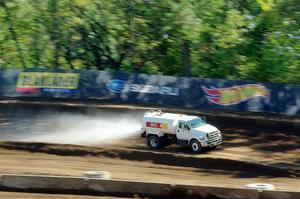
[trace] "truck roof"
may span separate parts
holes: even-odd
[[[183,114],[167,113],[156,111],[149,111],[151,112],[147,112],[145,116],[149,116],[159,118],[166,119],[181,120],[179,119],[187,121],[188,120],[194,119],[198,116],[187,115]]]

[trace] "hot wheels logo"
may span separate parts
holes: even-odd
[[[206,95],[206,98],[212,103],[225,106],[238,104],[253,98],[260,97],[264,98],[264,99],[267,104],[270,100],[270,94],[269,90],[265,87],[261,85],[257,84],[247,84],[245,85],[237,86],[226,88],[207,88],[203,86],[201,86],[202,89]]]

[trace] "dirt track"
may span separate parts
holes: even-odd
[[[77,195],[55,194],[49,194],[31,193],[27,193],[9,192],[0,192],[0,198],[7,199],[70,199],[68,198],[77,199],[100,199],[98,198],[105,199],[128,199],[130,198],[120,197],[110,197],[100,196],[102,197],[96,196]]]
[[[63,175],[82,175],[83,171],[94,170],[103,170],[112,172],[112,178],[121,179],[141,180],[188,184],[202,184],[214,186],[244,187],[245,184],[258,182],[271,183],[278,189],[293,190],[299,190],[300,184],[300,148],[300,138],[298,132],[285,132],[281,130],[260,128],[250,125],[215,124],[222,129],[225,143],[219,149],[195,155],[183,148],[173,146],[157,151],[148,150],[145,146],[145,140],[135,136],[104,146],[83,146],[60,144],[14,142],[2,141],[0,145],[0,173],[46,174]],[[40,126],[49,128],[52,124],[41,119],[35,120],[37,115],[44,110],[40,108],[6,108],[2,106],[0,110],[0,139],[18,137],[18,132],[26,131],[27,127],[25,124],[33,120],[41,122]],[[67,113],[76,114],[75,110],[69,109],[63,110],[55,110],[56,114]],[[80,111],[80,114],[94,114],[87,111]],[[128,110],[115,109],[116,112],[127,112]],[[23,113],[22,117],[15,117],[21,113]],[[102,108],[95,111],[101,112]],[[142,110],[135,113],[140,114]]]

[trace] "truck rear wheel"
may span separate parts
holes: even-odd
[[[194,139],[192,141],[191,139],[190,145],[189,145],[191,150],[193,153],[197,153],[201,152],[202,148],[201,143],[198,141]]]
[[[157,149],[161,148],[161,142],[160,138],[156,135],[148,135],[147,138],[147,143],[149,147],[153,149]]]

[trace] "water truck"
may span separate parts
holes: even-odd
[[[181,146],[188,147],[194,153],[199,153],[204,147],[215,148],[222,143],[222,136],[219,130],[215,127],[207,123],[204,117],[199,117],[190,115],[170,113],[165,113],[159,110],[157,111],[152,110],[145,113],[142,119],[141,137],[147,137],[147,144],[150,148],[154,149],[158,149],[171,144],[177,144]]]

